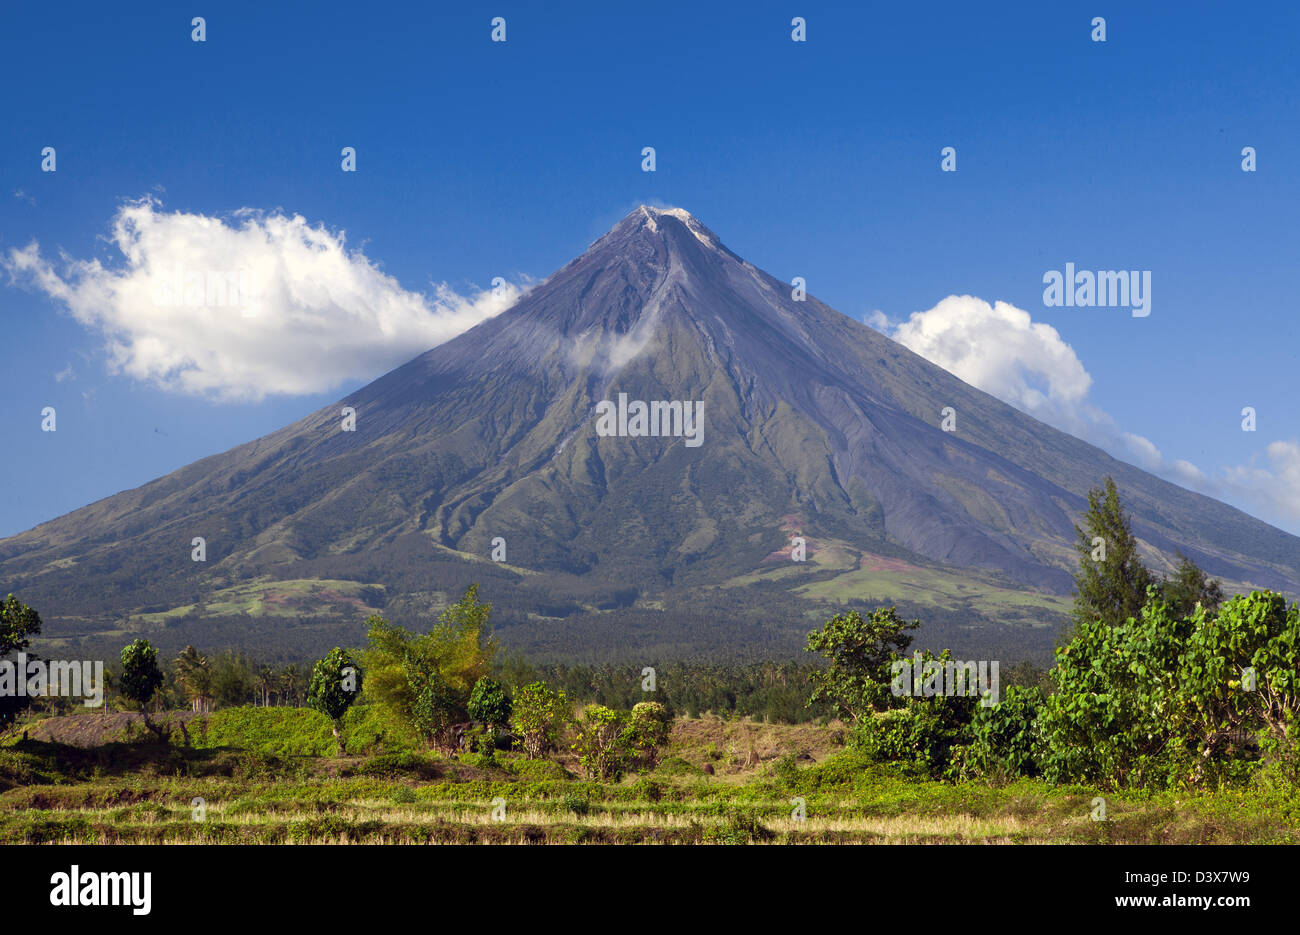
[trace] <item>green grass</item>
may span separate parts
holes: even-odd
[[[330,721],[323,713],[304,708],[243,706],[221,710],[192,720],[187,728],[194,746],[200,749],[231,748],[243,749],[276,756],[321,757],[333,756],[338,752],[339,742],[334,738]],[[407,730],[385,718],[378,706],[364,705],[349,709],[343,718],[340,736],[344,753],[414,750],[419,740]]]
[[[203,617],[220,617],[246,614],[253,617],[295,617],[303,615],[314,616],[326,611],[331,607],[345,607],[351,613],[377,613],[378,609],[365,604],[361,597],[364,590],[375,586],[361,582],[331,579],[298,579],[278,580],[261,579],[254,581],[216,590],[201,604],[189,604],[162,611],[130,615],[130,622],[156,626],[196,613]]]
[[[834,727],[784,726],[706,719],[680,720],[659,768],[607,784],[584,779],[571,759],[530,761],[515,753],[447,757],[421,749],[363,743],[367,732],[383,726],[372,709],[358,709],[344,733],[357,755],[336,757],[326,719],[306,709],[240,708],[214,713],[194,747],[123,742],[85,749],[8,737],[0,750],[0,842],[171,843],[432,843],[1300,843],[1300,804],[1292,790],[1260,787],[1204,793],[1106,794],[1108,821],[1092,821],[1094,789],[1023,780],[1004,785],[937,782],[870,761],[831,740]],[[773,755],[754,766],[732,764],[718,751],[737,735],[764,749],[815,749],[821,761],[808,765]],[[794,820],[792,799],[803,798],[806,820]],[[493,800],[506,802],[505,821],[493,820]],[[716,763],[717,775],[706,775],[696,764]]]

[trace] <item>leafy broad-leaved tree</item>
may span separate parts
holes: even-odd
[[[913,639],[905,632],[920,627],[919,621],[906,622],[897,615],[896,607],[873,610],[865,620],[857,611],[835,615],[822,628],[809,633],[806,650],[826,655],[830,661],[829,667],[814,674],[814,688],[809,704],[825,702],[842,718],[855,723],[897,704],[890,690],[892,661],[902,658]]]
[[[162,728],[154,725],[149,716],[148,707],[165,678],[157,662],[157,651],[145,639],[137,639],[122,649],[121,656],[122,671],[118,688],[124,698],[138,706],[146,728],[157,734],[160,740],[165,739],[165,734]]]
[[[330,718],[334,737],[339,740],[342,719],[361,691],[361,673],[357,664],[345,650],[335,647],[326,657],[315,662],[308,691],[308,702],[311,707]]]

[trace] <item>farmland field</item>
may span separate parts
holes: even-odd
[[[608,782],[588,781],[570,754],[530,760],[515,752],[445,755],[418,749],[380,723],[366,706],[348,713],[339,756],[326,718],[302,708],[234,708],[203,718],[188,715],[167,744],[148,738],[132,714],[83,714],[35,721],[10,731],[0,742],[0,843],[902,843],[1300,843],[1300,802],[1266,788],[1200,793],[1105,793],[1105,820],[1097,820],[1097,790],[1022,779],[1005,784],[934,781],[897,766],[868,762],[846,745],[842,725],[781,725],[711,716],[677,719],[657,766]]]

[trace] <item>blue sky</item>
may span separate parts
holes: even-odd
[[[0,169],[0,306],[5,348],[0,420],[12,451],[0,466],[0,535],[8,535],[283,426],[418,352],[421,338],[495,310],[487,290],[495,276],[523,286],[558,269],[641,201],[688,208],[738,254],[783,279],[804,276],[813,295],[890,333],[954,295],[979,299],[915,321],[979,337],[979,378],[1003,398],[1046,387],[1039,414],[1102,443],[1123,458],[1197,485],[1281,527],[1300,531],[1300,435],[1295,419],[1297,250],[1297,8],[1293,5],[1088,3],[832,5],[800,2],[772,4],[313,4],[310,10],[258,3],[102,6],[7,5],[0,17],[0,78],[8,91]],[[267,304],[259,327],[285,327],[271,342],[298,382],[245,371],[237,322],[203,346],[213,354],[190,382],[160,369],[172,348],[131,302],[137,280],[112,231],[131,204],[147,260],[161,264],[185,244],[207,256],[250,256],[249,240],[267,240],[267,269],[297,269],[298,282],[341,276],[338,295]],[[1152,315],[1139,319],[1120,308],[1045,308],[1042,275],[1065,266],[1152,271]],[[281,312],[340,322],[331,362],[314,367],[311,338]],[[992,310],[1000,301],[1055,330],[1047,336]],[[1043,364],[1047,351],[1073,359],[1090,381]],[[329,240],[330,256],[302,253],[314,231]],[[1241,172],[1242,147],[1256,147],[1259,171]],[[791,42],[791,17],[806,18],[808,42]],[[957,172],[940,172],[942,147],[956,147]],[[57,408],[57,432],[39,431],[43,407]],[[490,41],[492,17],[506,17],[507,42]],[[641,147],[656,147],[657,171],[641,172]],[[357,172],[340,171],[343,146],[356,147]],[[206,18],[206,42],[191,42],[192,15]],[[1256,407],[1258,431],[1242,432],[1242,407]],[[1091,41],[1093,16],[1106,17],[1106,42]],[[56,148],[57,171],[41,172],[43,147]],[[397,322],[383,341],[357,334]],[[349,319],[353,300],[371,315]]]

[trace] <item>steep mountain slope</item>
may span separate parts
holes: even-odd
[[[0,542],[0,581],[69,626],[159,625],[208,617],[348,616],[385,605],[392,616],[420,616],[464,578],[496,576],[509,623],[620,608],[752,607],[745,586],[792,601],[899,596],[898,588],[929,580],[933,594],[1020,595],[1047,617],[1071,585],[1073,526],[1087,489],[1114,475],[1153,565],[1166,565],[1179,547],[1226,581],[1300,592],[1300,540],[1222,504],[1167,483],[1022,414],[810,297],[794,302],[789,287],[729,252],[713,233],[684,211],[641,207],[509,310],[291,426]],[[703,402],[703,438],[598,436],[598,403],[628,400]],[[794,534],[807,538],[811,561],[797,567],[787,555]],[[791,605],[763,598],[751,610],[788,619]],[[324,589],[284,584],[312,579],[356,583]],[[190,561],[194,536],[207,541],[207,562]],[[939,428],[945,406],[956,410],[956,432]],[[356,431],[342,431],[342,407],[356,410]],[[489,561],[497,539],[507,548],[504,565]]]

